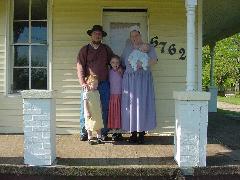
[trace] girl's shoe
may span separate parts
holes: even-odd
[[[137,132],[135,131],[130,134],[132,134],[129,138],[129,143],[136,143],[138,139],[137,138]]]
[[[113,141],[119,141],[123,140],[123,138],[121,133],[113,133],[112,138]]]
[[[102,135],[102,138],[100,138],[104,141],[108,141],[108,136],[106,135]]]
[[[122,133],[117,133],[117,135],[118,141],[122,141],[123,139]]]
[[[118,137],[117,135],[119,135],[117,133],[113,133],[112,136],[112,141],[117,141]]]

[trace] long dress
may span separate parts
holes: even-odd
[[[140,69],[135,72],[127,60],[130,54],[134,49],[132,45],[126,45],[126,46],[122,54],[121,58],[123,65],[125,65],[126,69],[123,76],[122,85],[122,100],[121,105],[122,125],[122,129],[131,132],[135,131],[139,132],[144,131],[148,131],[154,129],[156,126],[156,116],[155,97],[153,81],[152,74],[148,66],[148,70]],[[148,56],[152,59],[157,60],[157,56],[154,47],[150,46],[150,51],[149,49]]]
[[[102,114],[100,96],[99,92],[96,90],[92,91],[84,92],[83,96],[84,96],[83,98],[88,101],[88,105],[91,116],[90,118],[85,115],[87,114],[84,114],[85,118],[85,124],[86,130],[94,131],[101,130],[99,129],[103,128],[103,123]]]
[[[121,102],[122,84],[122,75],[118,72],[112,69],[109,72],[110,91],[109,111],[108,114],[108,128],[114,129],[121,128]]]

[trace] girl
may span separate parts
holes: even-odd
[[[118,141],[122,139],[122,135],[121,133],[117,133],[117,129],[121,128],[121,97],[122,85],[121,87],[122,81],[122,69],[120,66],[120,57],[117,55],[113,55],[110,61],[111,68],[109,72],[110,92],[109,110],[108,117],[108,128],[113,129],[114,131],[112,138],[113,141]]]
[[[99,93],[97,89],[98,85],[98,80],[96,75],[90,75],[86,78],[86,82],[87,86],[84,90],[83,96],[84,104],[84,109],[85,125],[88,135],[88,141],[90,145],[96,144],[94,143],[100,144],[102,143],[101,134],[101,128],[103,128],[103,122],[102,117],[101,104],[100,97]],[[93,141],[92,132],[92,131],[96,131],[97,133],[97,141],[95,142]]]

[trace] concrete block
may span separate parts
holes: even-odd
[[[32,121],[33,119],[32,120],[32,115],[25,115],[23,116],[24,122],[27,121]]]
[[[51,144],[49,143],[43,143],[43,148],[46,149],[50,149],[51,148]]]
[[[50,127],[51,123],[50,125],[50,121],[42,121],[41,124],[41,126],[45,127],[46,126]]]
[[[25,126],[23,130],[25,134],[25,132],[33,132],[33,127],[31,126]]]
[[[24,114],[28,115],[32,115],[41,114],[41,109],[23,109],[23,114],[26,115]]]
[[[49,121],[50,123],[50,116],[46,115],[33,115],[33,120],[36,121]]]
[[[181,156],[180,159],[180,163],[179,163],[181,167],[194,167],[198,166],[199,162],[199,160],[198,156],[188,155],[189,156],[185,155],[187,156]]]
[[[48,126],[43,126],[45,127],[41,126],[41,122],[40,125],[40,126],[33,127],[33,131],[36,132],[49,132],[50,131],[50,127]]]
[[[195,145],[185,145],[180,148],[180,152],[181,156],[194,156],[198,153],[198,149],[199,147]]]
[[[30,152],[26,151],[24,154],[24,163],[27,164],[35,166],[40,166],[51,165],[53,163],[54,159],[50,156],[41,156],[41,155],[39,156],[35,155]]]

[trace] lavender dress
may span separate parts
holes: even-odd
[[[146,70],[140,69],[135,72],[127,60],[130,54],[134,49],[131,44],[126,46],[121,57],[123,65],[126,67],[123,77],[122,84],[122,102],[121,107],[122,125],[122,129],[131,132],[135,131],[139,132],[144,131],[148,131],[154,129],[156,126],[156,117],[155,98],[153,81],[152,74],[149,68]],[[154,47],[151,46],[148,55],[151,59],[156,59],[157,61],[157,56]]]

